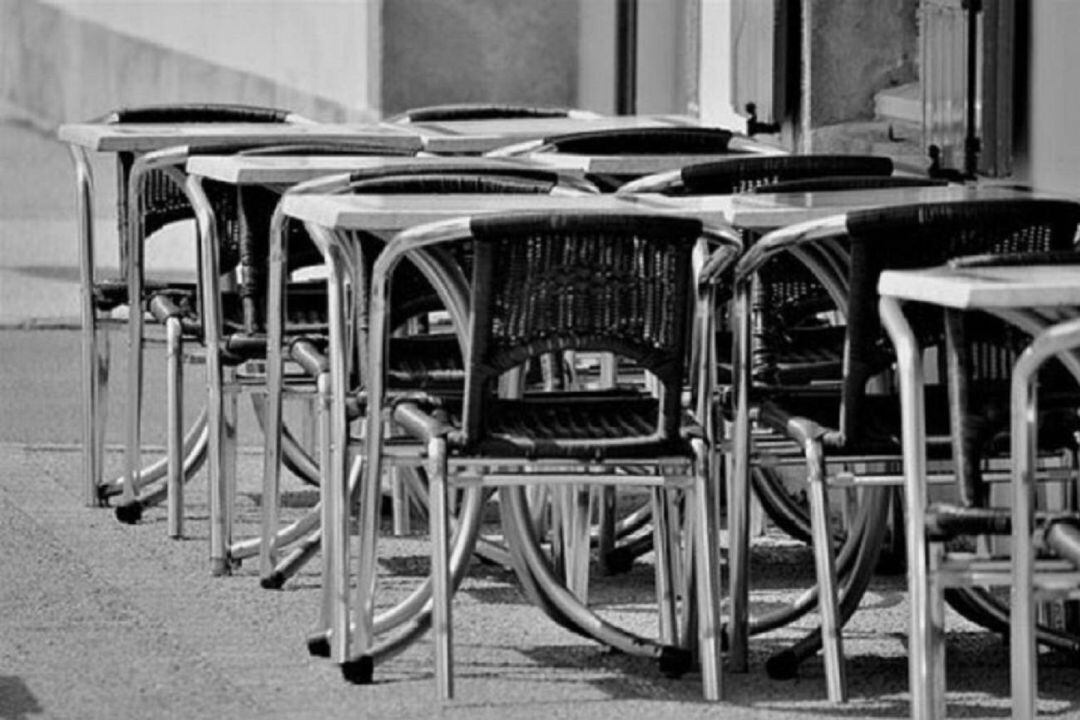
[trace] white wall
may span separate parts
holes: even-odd
[[[1080,113],[1080,43],[1076,42],[1075,34],[1080,25],[1080,4],[1074,0],[1032,0],[1032,41],[1030,51],[1030,86],[1028,156],[1017,163],[1018,174],[1037,188],[1080,195],[1080,134],[1076,129]]]
[[[273,80],[277,83],[357,109],[378,108],[378,12],[382,0],[43,0],[81,19],[200,58],[208,62]]]
[[[745,118],[736,113],[732,103],[733,91],[733,71],[732,62],[733,52],[731,19],[732,15],[731,0],[701,0],[700,16],[701,30],[701,56],[699,72],[699,102],[701,118],[705,123],[742,130],[745,126]]]

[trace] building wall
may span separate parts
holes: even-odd
[[[810,30],[814,39],[811,50],[811,125],[818,126],[873,117],[873,95],[881,89],[917,80],[917,0],[814,0],[810,4]]]
[[[44,126],[93,116],[122,105],[192,101],[230,101],[286,107],[324,121],[372,118],[378,114],[377,102],[371,102],[369,87],[369,13],[376,3],[329,0],[276,0],[257,4],[241,0],[0,0],[0,101],[25,111]]]
[[[1080,4],[1069,0],[1040,0],[1030,2],[1030,38],[1022,39],[1018,45],[1018,52],[1027,54],[1027,77],[1019,81],[1027,88],[1026,104],[1021,97],[1019,122],[1022,135],[1017,141],[1016,178],[1031,184],[1036,188],[1080,195],[1080,134],[1076,130],[1076,120],[1080,115],[1080,82],[1076,70],[1080,65],[1080,45],[1075,42],[1075,29],[1080,26]]]
[[[388,114],[416,106],[454,102],[510,102],[543,105],[572,106],[578,104],[578,3],[590,0],[446,0],[388,0],[382,7],[382,109]]]

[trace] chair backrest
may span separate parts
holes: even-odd
[[[644,154],[663,154],[726,153],[733,133],[726,129],[707,127],[664,127],[622,128],[590,131],[566,134],[544,138],[532,152],[554,152],[599,155]]]
[[[119,109],[106,115],[99,121],[110,124],[235,123],[279,124],[293,122],[311,122],[284,109],[232,104],[177,104],[173,105],[154,105]],[[142,234],[146,236],[170,224],[192,218],[192,211],[182,187],[178,186],[174,175],[164,171],[152,170],[143,177],[141,192],[142,200],[138,220],[142,225]],[[135,157],[134,153],[125,152],[117,154],[118,212],[119,231],[122,241],[122,253],[126,252],[129,223],[128,190],[131,170]],[[208,194],[220,210],[219,219],[235,217],[235,192],[224,192],[208,187]],[[231,225],[223,228],[221,238],[233,238],[232,247],[226,249],[223,260],[223,268],[236,264],[239,241],[235,239],[237,228]]]
[[[753,191],[760,186],[812,178],[816,180],[839,176],[857,178],[892,176],[893,166],[891,158],[861,155],[737,155],[643,177],[619,189],[622,193],[648,192],[676,196],[716,194],[729,194]]]
[[[118,109],[106,115],[101,121],[108,123],[280,123],[303,119],[287,110],[269,107],[235,104],[193,103],[185,104],[178,104],[141,106]]]
[[[850,246],[849,291],[841,431],[845,441],[858,441],[862,430],[868,426],[864,401],[867,381],[890,364],[892,357],[880,323],[877,286],[880,273],[887,269],[909,269],[939,265],[957,256],[977,254],[1004,254],[1069,250],[1073,246],[1080,221],[1080,203],[1045,199],[981,200],[888,207],[849,213],[846,219],[847,237]],[[908,314],[916,335],[927,343],[941,342],[942,330],[941,312],[920,312],[915,308]],[[968,342],[978,342],[981,338],[969,337]]]
[[[489,162],[476,162],[465,159],[458,163],[444,164],[437,168],[419,162],[415,165],[400,165],[378,169],[367,169],[353,173],[346,184],[335,191],[340,194],[547,194],[558,190],[586,192],[587,185],[577,182],[568,186],[564,177],[546,169],[506,164],[494,165]],[[440,309],[442,305],[438,295],[424,276],[410,263],[404,263],[396,269],[393,280],[395,301],[393,322],[395,326],[416,314]],[[384,246],[384,241],[367,232],[357,231],[351,233],[367,258],[374,258]],[[456,249],[458,264],[467,268],[471,266],[471,247],[460,246]],[[318,255],[299,256],[293,261],[294,254],[290,249],[290,265],[298,266],[318,259]],[[300,224],[294,224],[292,232],[304,232]]]
[[[530,118],[560,118],[569,117],[576,112],[568,108],[534,106],[515,104],[474,103],[453,103],[436,105],[410,109],[388,119],[389,122],[400,123],[438,122],[443,121],[501,119]]]
[[[613,353],[631,359],[657,377],[660,387],[656,432],[661,439],[675,439],[680,421],[680,398],[685,372],[688,313],[692,291],[691,250],[702,234],[701,221],[667,216],[579,214],[518,214],[474,217],[470,222],[472,255],[471,311],[463,424],[464,441],[467,445],[484,439],[484,408],[494,399],[498,376],[531,358],[572,349]]]

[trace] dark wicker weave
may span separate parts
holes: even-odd
[[[672,194],[696,195],[711,194],[729,194],[752,191],[760,186],[812,178],[816,181],[832,177],[852,177],[853,187],[861,187],[865,177],[890,177],[893,171],[893,163],[889,158],[874,156],[846,155],[777,155],[773,156],[741,156],[685,167],[680,172],[681,190],[673,189]],[[838,187],[818,189],[844,189]]]
[[[458,104],[446,104],[410,109],[390,119],[390,122],[431,122],[471,120],[530,118],[561,118],[570,116],[570,110],[566,108],[532,106],[508,104],[462,103]]]
[[[535,152],[555,152],[597,155],[726,153],[733,133],[725,129],[697,127],[651,127],[647,128],[625,128],[591,131],[554,136],[545,138]]]
[[[702,231],[698,221],[663,217],[535,216],[473,218],[472,324],[469,329],[470,361],[467,373],[460,446],[468,452],[508,453],[518,455],[628,456],[679,450],[684,421],[680,400],[683,383],[690,293],[690,250]],[[536,356],[570,350],[611,352],[629,358],[657,376],[661,389],[658,398],[604,400],[603,395],[570,396],[538,394],[515,402],[495,398],[496,380],[502,373]]]

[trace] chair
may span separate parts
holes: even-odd
[[[590,155],[670,155],[715,154],[722,155],[754,151],[754,146],[739,137],[736,148],[732,148],[734,134],[727,129],[707,127],[662,126],[654,127],[608,129],[558,135],[509,145],[489,152],[487,156],[504,157],[522,157],[553,153],[568,153]],[[632,172],[589,177],[603,190],[612,191],[636,177]]]
[[[81,261],[83,280],[82,360],[84,377],[83,406],[84,438],[84,469],[94,505],[122,492],[124,486],[142,486],[161,478],[166,470],[166,462],[158,462],[144,469],[127,482],[122,478],[105,484],[102,477],[104,440],[106,427],[109,348],[107,336],[98,331],[103,321],[114,309],[128,305],[131,297],[127,274],[133,271],[132,257],[141,258],[141,246],[133,249],[132,234],[137,221],[150,233],[189,214],[185,209],[178,187],[162,174],[153,174],[147,181],[152,189],[142,210],[146,216],[140,217],[129,205],[130,176],[138,153],[122,152],[117,154],[118,224],[121,269],[125,278],[97,278],[94,267],[90,223],[92,180],[85,152],[73,147],[72,152],[78,177],[79,209],[86,244]],[[95,121],[109,124],[250,122],[255,123],[305,123],[310,121],[283,110],[241,105],[184,104],[179,105],[126,108],[111,113]],[[169,284],[151,283],[148,289],[157,296],[165,298],[189,297],[195,288],[190,284]],[[198,422],[185,441],[189,466],[197,464],[204,444]],[[129,382],[136,383],[141,379],[141,353],[132,353],[133,362],[129,363]],[[133,491],[127,490],[125,499],[130,501]],[[140,293],[140,302],[149,301]]]
[[[229,334],[220,336],[208,361],[211,371],[223,363],[231,369],[262,354],[261,317],[257,300],[263,296],[268,223],[278,193],[268,188],[238,188],[224,183],[207,182],[204,193],[193,196],[186,186],[185,164],[191,156],[201,154],[326,154],[391,155],[405,152],[363,140],[269,146],[255,141],[195,148],[180,146],[144,154],[133,162],[128,175],[130,204],[136,211],[130,234],[129,266],[132,274],[127,283],[127,293],[142,296],[142,246],[148,236],[164,225],[192,218],[202,211],[214,220],[216,243],[212,257],[205,241],[199,249],[200,261],[215,264],[213,284],[204,275],[199,285],[205,292],[198,298],[195,285],[185,291],[154,292],[144,304],[150,316],[165,327],[167,370],[166,407],[168,422],[166,485],[140,498],[141,483],[135,479],[140,460],[140,425],[142,397],[135,384],[129,386],[126,469],[116,513],[123,522],[134,523],[140,519],[144,508],[166,497],[169,501],[170,536],[182,535],[183,477],[192,475],[198,464],[183,458],[181,387],[185,338],[206,347],[204,308],[214,308],[214,318],[220,323],[228,319]],[[298,306],[303,298],[308,317],[318,308],[324,292],[311,283],[292,288]],[[288,459],[301,476],[315,477],[313,466],[290,437]],[[129,318],[130,344],[141,343],[143,314],[133,312]],[[232,273],[236,276],[228,281],[229,292],[220,293],[218,277]],[[208,436],[199,448],[217,444]],[[222,421],[211,415],[210,424],[215,427]]]
[[[1052,307],[1006,306],[980,312],[943,310],[953,452],[956,458],[954,502],[930,502],[926,483],[936,471],[926,458],[926,441],[914,400],[905,406],[904,425],[912,614],[910,676],[913,718],[945,717],[945,600],[962,588],[991,621],[975,619],[1011,639],[1013,717],[1035,716],[1037,662],[1036,640],[1075,654],[1080,648],[1080,638],[1073,632],[1037,625],[1034,610],[1036,591],[1042,597],[1074,591],[1080,563],[1080,529],[1075,502],[1077,452],[1080,364],[1077,308],[1059,304]],[[915,312],[903,313],[896,298],[881,299],[880,318],[896,348],[901,377],[909,382],[929,309],[913,305]],[[1010,255],[979,255],[952,259],[947,266],[960,272],[989,268],[1028,268],[1032,266],[1080,266],[1075,249],[1064,252],[1033,252]],[[1038,503],[1036,480],[1066,480],[1066,506],[1056,510]],[[1013,467],[1010,506],[994,505],[988,476],[1008,476]],[[986,539],[1011,535],[1012,570]],[[1002,606],[985,586],[1011,584],[1012,609]]]
[[[388,118],[387,122],[398,124],[468,120],[507,119],[550,118],[595,119],[600,115],[588,111],[570,108],[488,103],[457,103],[436,105],[410,109]]]
[[[877,278],[883,270],[936,265],[956,255],[986,252],[1002,253],[1070,248],[1080,219],[1080,205],[1048,200],[1006,201],[971,201],[900,206],[860,211],[778,230],[764,236],[748,250],[735,268],[736,328],[732,355],[735,362],[732,496],[730,506],[732,598],[732,644],[745,643],[747,595],[745,564],[747,556],[746,514],[751,461],[777,450],[750,438],[750,402],[758,405],[758,425],[796,444],[806,466],[822,629],[769,661],[770,674],[790,677],[802,658],[824,643],[828,696],[839,701],[846,697],[840,630],[844,618],[853,611],[869,579],[886,512],[882,484],[900,480],[884,463],[898,459],[897,398],[882,375],[893,363],[877,315]],[[814,274],[829,290],[845,313],[844,375],[839,394],[810,388],[753,386],[750,378],[751,287],[755,277],[769,259],[783,253],[825,249],[832,244],[851,259],[842,267],[813,266]],[[858,548],[844,548],[857,555],[839,599],[832,533],[829,528],[826,487],[837,475],[859,483],[861,473],[855,462],[869,463],[869,486],[863,498],[863,520],[853,533],[860,539]],[[928,397],[930,425],[945,435],[949,434],[946,402]],[[941,326],[929,323],[920,337],[928,344],[941,343]]]
[[[277,503],[281,461],[282,354],[308,371],[319,392],[320,468],[330,468],[330,447],[326,440],[331,426],[329,398],[332,380],[326,354],[332,351],[323,339],[299,334],[286,339],[279,318],[289,315],[287,299],[281,295],[287,265],[282,260],[293,256],[292,246],[298,227],[277,212],[273,220],[268,311],[268,343],[279,351],[268,355],[267,439],[260,569],[263,587],[280,588],[320,545],[321,536],[314,536],[279,563],[277,557],[282,535],[278,530]],[[587,183],[546,170],[497,160],[467,159],[433,166],[418,160],[415,164],[360,171],[304,183],[289,190],[292,194],[326,194],[593,193],[597,190]],[[396,389],[422,389],[434,386],[460,388],[463,374],[457,335],[451,334],[422,336],[410,335],[394,337],[395,361],[390,371]],[[351,248],[349,259],[327,251],[328,241],[318,232],[314,236],[330,272],[347,272],[355,279],[357,297],[364,297],[371,259],[381,251],[385,241],[369,233],[340,231],[333,240],[335,247]],[[401,329],[409,319],[444,308],[441,300],[421,273],[408,264],[395,278],[395,289],[405,300],[396,307],[392,327]],[[399,483],[395,483],[395,531],[402,530],[407,509]],[[368,375],[366,353],[362,353],[349,381],[354,384]],[[313,653],[325,655],[325,631],[312,640]],[[364,410],[362,401],[349,404],[350,418],[359,418]],[[357,343],[366,348],[366,326],[357,324]]]
[[[821,318],[825,312],[835,315],[836,303],[806,265],[790,254],[781,254],[762,267],[758,274],[754,298],[755,316],[754,379],[775,386],[836,383],[841,379],[844,329],[835,318],[825,323]],[[653,193],[669,196],[729,195],[738,193],[813,192],[934,186],[947,184],[930,178],[893,175],[894,167],[890,158],[877,156],[819,155],[737,156],[643,177],[625,184],[617,192],[621,195]],[[805,506],[787,493],[780,475],[771,468],[754,468],[753,488],[770,520],[793,537],[810,541],[810,525]],[[732,379],[726,304],[717,308],[717,385],[729,385]],[[766,630],[812,609],[813,597],[809,597],[781,616],[760,618],[751,625]],[[742,232],[743,243],[750,246],[760,233]],[[828,258],[829,262],[845,263],[845,257]],[[644,543],[636,552],[648,551]]]
[[[451,588],[460,579],[451,561],[470,540],[460,527],[449,544],[447,487],[462,483],[473,490],[487,483],[522,485],[537,483],[631,483],[658,487],[657,500],[667,491],[686,492],[686,551],[693,560],[692,581],[696,589],[696,620],[705,698],[720,698],[720,659],[715,497],[708,468],[707,438],[682,399],[684,381],[706,382],[701,367],[688,366],[690,332],[701,330],[703,304],[695,302],[690,256],[703,240],[717,244],[718,268],[738,255],[739,245],[732,235],[705,230],[699,221],[639,214],[514,214],[468,218],[411,229],[397,236],[376,261],[373,278],[366,442],[368,464],[360,497],[361,523],[356,653],[350,653],[349,631],[341,601],[334,613],[334,656],[350,679],[370,683],[375,656],[403,641],[398,637],[374,643],[378,624],[372,616],[376,527],[370,504],[386,460],[381,419],[385,405],[395,421],[415,442],[409,462],[422,462],[429,468],[437,687],[443,699],[453,695],[450,614]],[[392,396],[386,383],[390,275],[403,257],[457,245],[470,247],[466,375],[463,395]],[[566,350],[618,353],[632,358],[657,378],[657,395],[630,390],[536,392],[498,396],[499,378],[532,357]],[[664,671],[680,675],[694,660],[677,638],[671,568],[659,560],[657,570],[665,632],[659,643],[639,639],[622,649],[658,658]],[[658,532],[659,557],[674,557],[666,532]],[[339,572],[330,580],[335,597],[342,598],[347,579]],[[521,503],[508,499],[519,524],[528,525]],[[559,596],[561,586],[545,578],[549,593]],[[641,474],[616,474],[621,466],[637,467]]]

